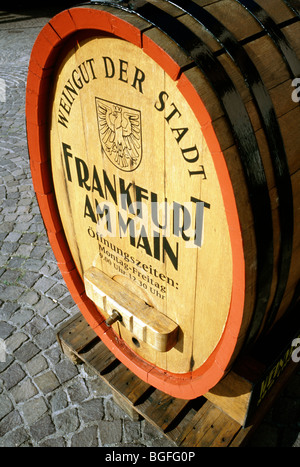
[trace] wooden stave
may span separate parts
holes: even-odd
[[[269,328],[276,318],[279,307],[285,292],[291,260],[293,236],[293,197],[288,164],[281,132],[277,121],[273,104],[262,79],[250,57],[229,30],[211,14],[193,2],[178,0],[171,2],[197,20],[222,46],[224,50],[229,55],[247,84],[251,95],[263,125],[270,152],[274,161],[273,166],[279,198],[279,216],[282,239],[278,283],[273,302],[266,321],[266,327]],[[284,33],[260,6],[254,2],[247,3],[238,0],[238,3],[247,9],[272,39],[281,54],[292,79],[300,75],[300,62]],[[261,326],[264,316],[260,320],[254,319],[249,333],[248,344],[255,338]]]
[[[81,284],[71,259],[67,251],[67,244],[61,247],[55,246],[56,254],[67,283],[77,298],[83,306],[87,307],[87,301],[84,295]],[[42,211],[46,209],[52,210],[55,205],[55,200],[53,197],[51,182],[47,174],[47,158],[45,154],[45,149],[43,149],[37,158],[40,163],[40,173],[42,174],[41,183],[41,187],[37,187],[38,197],[41,207],[43,203],[47,205],[47,208],[42,208]],[[63,238],[63,233],[57,225],[59,221],[51,215],[51,221],[47,220],[47,227],[49,234],[49,238],[53,241]],[[92,315],[93,319],[89,316],[89,318],[93,326],[100,327],[96,310],[92,312],[90,310],[88,314]],[[39,123],[39,132],[45,123],[42,113],[40,112],[37,120]],[[162,379],[158,371],[154,368],[152,371],[153,381]],[[47,81],[47,72],[44,72],[42,84],[45,85],[44,81]],[[35,161],[33,156],[31,163],[34,172]],[[171,385],[170,381],[167,385],[169,392]],[[41,138],[38,138],[39,145],[41,145]],[[178,378],[177,376],[175,385],[178,385]],[[50,62],[54,63],[55,59],[53,57]],[[58,22],[56,22],[56,28],[58,28]],[[53,31],[47,31],[50,35]],[[181,394],[184,392],[181,388],[180,392]],[[189,394],[185,391],[185,397]],[[30,121],[28,121],[29,126],[30,128]],[[43,158],[39,158],[41,154]],[[170,376],[168,380],[172,380]],[[194,388],[192,391],[194,395]],[[32,132],[32,127],[30,131]]]
[[[216,133],[220,136],[219,140],[222,148],[223,150],[222,143],[222,132],[220,128],[218,126],[220,122],[220,119],[222,119],[222,113],[221,109],[217,110],[212,109],[212,105],[210,105],[209,99],[204,99],[205,103],[205,106],[206,104],[208,108],[210,108],[213,115],[213,123]],[[223,133],[226,133],[226,135],[230,135],[230,131],[228,131],[228,127],[225,122],[223,122],[224,126],[223,128]],[[289,102],[291,102],[292,106],[297,113],[297,115],[295,111],[295,113],[299,119],[297,108],[299,106],[298,105],[292,103],[291,99],[288,99]],[[238,85],[238,90],[245,96],[245,89],[241,89],[241,83],[237,83]],[[296,160],[292,161],[293,165],[291,172],[294,173],[294,171],[298,169],[298,167],[295,167],[295,161]],[[248,107],[249,107],[250,102],[252,106],[252,101],[248,99],[248,103],[246,97],[243,97]],[[255,118],[252,111],[251,118],[252,123],[255,123]],[[224,145],[224,148],[232,147],[233,145],[232,146],[233,141],[231,141],[231,144]],[[286,30],[287,30],[292,26],[284,26],[284,32],[286,33],[285,29]],[[269,183],[268,181],[270,188],[275,183],[270,180]],[[224,60],[225,58],[228,62],[230,60],[225,55]],[[256,125],[255,129],[256,133],[258,131]],[[293,117],[292,118],[291,116],[290,121],[292,121]],[[287,79],[287,76],[285,76],[285,79]],[[286,81],[289,82],[289,86],[290,85],[290,81]],[[289,41],[291,37],[290,35],[289,39]],[[227,159],[229,160],[229,155]],[[225,128],[227,129],[225,131],[224,128]],[[255,55],[253,58],[255,59]],[[273,101],[273,97],[272,95],[272,99]],[[245,200],[247,200],[246,196]],[[267,87],[270,87],[270,83],[269,86]],[[243,87],[246,88],[246,86]],[[262,143],[259,144],[262,145]],[[299,47],[298,50],[299,52]],[[223,64],[224,66],[224,61]],[[271,90],[272,92],[272,87]],[[276,110],[277,112],[277,107]]]

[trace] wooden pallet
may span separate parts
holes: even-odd
[[[178,446],[185,447],[202,447],[206,446],[215,447],[238,447],[244,445],[272,405],[274,400],[297,367],[292,361],[286,364],[279,377],[271,386],[255,412],[249,402],[252,398],[256,406],[254,394],[257,386],[251,381],[250,386],[250,397],[247,396],[247,404],[241,402],[239,398],[231,397],[230,391],[236,391],[243,380],[243,385],[249,384],[249,379],[243,379],[235,373],[229,374],[229,383],[225,384],[225,391],[220,402],[220,395],[225,382],[221,382],[220,389],[191,401],[174,398],[145,383],[120,362],[107,348],[87,323],[80,313],[64,325],[57,333],[57,338],[63,352],[67,356],[76,364],[83,362],[108,384],[111,389],[115,402],[134,420],[145,419],[153,425]],[[273,370],[268,366],[268,373],[264,372],[258,382],[264,381]],[[243,417],[244,424],[233,418]],[[278,364],[276,359],[273,366]],[[251,416],[250,421],[248,416],[249,412]],[[235,409],[232,413],[232,405]],[[235,386],[230,388],[231,383]]]

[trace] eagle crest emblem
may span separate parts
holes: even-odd
[[[142,158],[141,129],[141,111],[111,102],[96,97],[96,105],[97,117],[101,150],[116,167],[124,171],[132,171],[138,168]]]

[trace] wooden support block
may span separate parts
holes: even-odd
[[[142,419],[141,415],[133,408],[133,406],[128,403],[128,401],[123,398],[117,391],[113,390],[112,391],[113,399],[118,406],[125,412],[126,412],[129,417],[134,421],[138,421]]]
[[[75,354],[74,351],[63,342],[61,342],[61,347],[62,351],[65,355],[68,358],[76,365],[82,363],[82,361],[79,356]]]
[[[261,406],[267,401],[273,401],[293,373],[297,367],[297,362],[293,361],[292,356],[294,349],[293,342],[300,337],[300,326],[298,313],[295,313],[280,321],[274,327],[271,333],[258,341],[251,354],[244,355],[227,375],[213,388],[209,392],[205,394],[206,398],[243,426],[247,426],[253,422],[253,418],[257,412],[261,410]]]

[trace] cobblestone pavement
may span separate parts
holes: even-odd
[[[32,10],[16,12],[0,11],[0,337],[6,346],[5,362],[0,363],[0,446],[147,446],[170,447],[171,443],[146,421],[134,422],[113,402],[112,397],[106,386],[85,365],[75,366],[61,353],[56,340],[56,330],[78,311],[76,304],[72,301],[58,269],[47,238],[34,194],[29,166],[25,126],[25,92],[27,68],[31,49],[40,30],[53,15],[54,11],[44,9],[43,11]],[[300,372],[297,373],[253,437],[251,446],[300,446],[299,400],[300,388]]]

